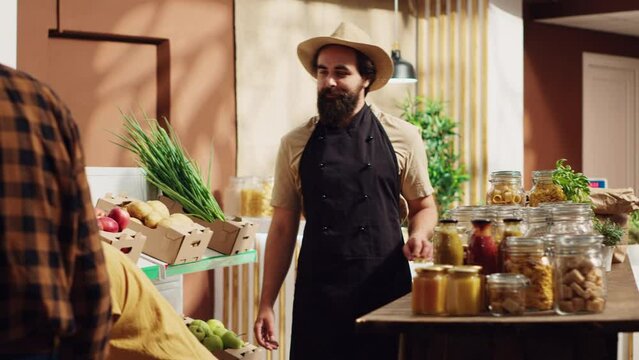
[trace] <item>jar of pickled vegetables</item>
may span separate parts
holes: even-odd
[[[470,238],[468,249],[468,264],[481,266],[484,275],[488,275],[493,273],[498,272],[498,248],[493,238],[492,222],[487,219],[475,219],[472,221],[473,227],[473,232]]]
[[[599,235],[559,235],[556,240],[556,244],[554,268],[556,276],[555,287],[555,308],[558,313],[563,315],[579,313],[598,313],[604,311],[607,291],[601,250],[602,246],[603,236]]]
[[[449,277],[448,278],[446,306],[448,315],[468,316],[480,314],[483,300],[482,282],[479,272],[481,267],[473,266],[455,266],[448,270]]]
[[[504,219],[521,219],[523,215],[523,211],[524,207],[518,206],[507,206],[492,206],[488,207],[492,214],[493,232],[493,236],[496,243],[500,244],[505,237],[504,233],[506,225]],[[521,229],[525,225],[522,220],[517,227]]]
[[[490,178],[490,187],[486,196],[486,203],[492,205],[525,205],[525,193],[523,189],[521,174],[519,171],[498,171],[496,172],[492,172]]]
[[[566,197],[561,187],[553,182],[552,177],[554,170],[541,170],[532,172],[533,180],[533,186],[529,193],[529,206],[536,207],[543,203],[552,203],[565,201]]]
[[[460,236],[457,227],[457,220],[451,219],[441,219],[435,230],[435,234],[433,238],[434,246],[434,264],[463,265],[463,248]]]
[[[504,262],[504,271],[510,273],[521,274],[525,276],[529,279],[530,283],[526,291],[526,305],[528,309],[538,311],[551,310],[553,307],[553,280],[552,265],[546,255],[543,238],[537,237],[508,237]]]
[[[413,280],[412,295],[412,308],[414,314],[431,315],[444,315],[446,311],[447,279],[447,273],[446,268],[439,266],[428,266],[416,269],[417,275]]]
[[[486,282],[486,288],[488,300],[488,307],[491,314],[495,316],[518,315],[523,315],[526,308],[526,289],[528,285],[528,280],[524,275],[508,273],[495,273],[487,277]]]

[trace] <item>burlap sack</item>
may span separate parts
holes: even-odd
[[[639,198],[636,197],[633,188],[613,189],[604,189],[592,188],[590,197],[593,203],[595,215],[601,220],[610,219],[624,228],[625,232],[620,245],[616,246],[613,256],[613,263],[619,263],[624,261],[626,254],[626,246],[628,243],[628,221],[630,213],[635,210],[639,209]]]

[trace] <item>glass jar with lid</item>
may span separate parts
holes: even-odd
[[[482,268],[475,266],[454,266],[448,270],[448,279],[446,303],[446,308],[448,315],[468,316],[479,314],[481,310],[483,301],[482,281],[479,272]]]
[[[435,234],[433,238],[434,249],[434,263],[438,265],[440,264],[451,265],[463,265],[463,246],[457,227],[457,220],[453,219],[443,219],[439,221],[439,225],[435,229]]]
[[[240,177],[231,177],[229,183],[225,189],[223,195],[223,208],[225,215],[233,217],[242,215],[241,208],[241,195],[244,182],[244,178]]]
[[[526,289],[529,282],[525,275],[508,273],[495,273],[487,277],[486,282],[486,288],[488,300],[488,308],[492,315],[496,316],[517,315],[523,315],[526,308]]]
[[[503,238],[499,244],[498,251],[498,270],[503,272],[503,263],[505,256],[507,240],[510,237],[519,237],[523,236],[523,220],[520,218],[507,218],[503,220],[504,227],[503,230]]]
[[[497,171],[490,174],[490,186],[486,196],[486,203],[492,205],[525,205],[525,193],[523,189],[521,174],[519,171]]]
[[[523,236],[544,236],[549,233],[550,227],[550,212],[548,207],[542,207],[544,206],[534,208],[530,207],[524,208],[524,218],[526,222],[526,230]]]
[[[477,214],[481,212],[488,208],[485,206],[459,206],[453,209],[452,209],[447,212],[447,217],[453,219],[457,220],[457,227],[463,244],[467,244],[471,233],[473,228],[471,222],[473,218],[477,217]],[[484,216],[478,216],[482,218]]]
[[[549,233],[554,234],[593,234],[593,218],[594,214],[591,208],[591,205],[587,203],[563,203],[550,206],[543,206],[550,209],[550,222]]]
[[[433,315],[444,315],[446,311],[447,279],[447,270],[444,266],[434,266],[428,266],[416,269],[417,275],[413,280],[412,295],[412,308],[414,314]]]
[[[525,224],[521,219],[524,208],[519,206],[492,206],[488,207],[492,212],[493,230],[494,241],[499,245],[505,237],[504,233],[506,225],[504,221],[506,219],[520,219],[518,227],[521,231]]]
[[[473,227],[473,232],[470,238],[468,249],[468,264],[481,266],[483,274],[487,275],[498,272],[498,247],[494,240],[491,220],[487,219],[475,219],[472,221]]]
[[[550,310],[553,308],[553,282],[552,265],[546,255],[543,238],[539,237],[508,237],[506,244],[506,252],[504,260],[504,271],[510,273],[521,274],[525,276],[529,279],[530,283],[526,291],[526,307],[531,310],[539,311]]]
[[[555,170],[539,170],[532,172],[533,182],[533,186],[529,193],[529,206],[536,207],[543,203],[552,203],[565,201],[566,197],[561,187],[553,182],[552,176]]]
[[[555,308],[558,313],[563,315],[579,313],[598,313],[603,311],[605,307],[607,294],[605,274],[602,258],[602,249],[603,235],[561,235],[557,237],[556,243],[554,267],[555,277]]]

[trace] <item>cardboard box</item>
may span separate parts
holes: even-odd
[[[211,352],[215,357],[220,360],[261,360],[265,358],[265,352],[264,348],[258,347],[252,344],[247,344],[239,349],[232,349],[218,350]],[[187,317],[183,317],[184,323],[187,327],[194,319]]]
[[[220,360],[259,360],[264,358],[264,354],[265,350],[254,345],[249,344],[239,349],[230,349],[214,351],[211,353]]]
[[[99,235],[100,239],[110,244],[125,254],[133,263],[137,263],[146,241],[146,237],[143,233],[134,231],[127,228],[121,232],[115,233],[100,230]]]
[[[212,235],[212,230],[195,223],[189,229],[158,226],[155,230],[133,220],[132,220],[127,228],[133,231],[142,233],[148,238],[144,246],[142,252],[168,264],[176,264],[196,261],[202,258]],[[124,196],[115,196],[108,194],[98,200],[97,207],[108,212],[113,207],[129,203],[138,200]]]
[[[255,245],[255,227],[252,222],[242,221],[239,217],[233,220],[227,219],[226,221],[216,220],[212,222],[205,221],[196,217],[190,216],[195,222],[205,227],[209,227],[213,232],[212,238],[208,245],[208,248],[226,255],[236,254],[248,250],[254,249]],[[180,212],[184,213],[182,206],[177,202],[162,195],[159,199],[168,207],[170,212]]]

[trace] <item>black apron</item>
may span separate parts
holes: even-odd
[[[402,252],[403,242],[400,225],[399,205],[400,183],[397,160],[392,145],[382,126],[368,106],[364,107],[346,128],[334,128],[318,123],[305,148],[300,163],[300,173],[306,224],[298,264],[293,313],[291,360],[326,359],[379,359],[388,360],[397,358],[397,340],[395,336],[355,333],[355,319],[409,292],[411,285],[410,268]]]

